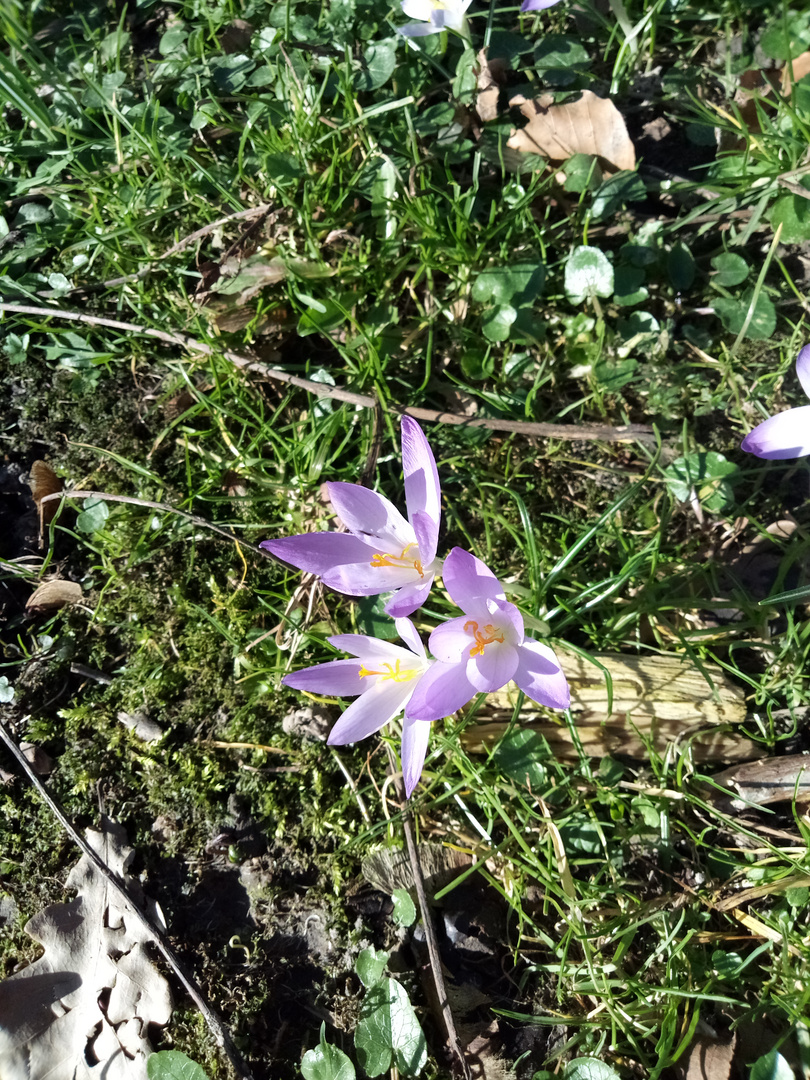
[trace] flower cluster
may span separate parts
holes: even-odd
[[[431,722],[452,715],[480,692],[494,692],[511,680],[529,697],[548,708],[567,709],[570,699],[566,680],[551,648],[525,635],[523,619],[516,606],[507,601],[501,583],[482,561],[456,546],[442,564],[436,557],[441,517],[440,488],[434,456],[419,425],[407,415],[402,420],[402,449],[407,521],[390,501],[366,488],[347,483],[330,483],[327,491],[346,532],[318,532],[265,541],[262,546],[278,558],[302,570],[318,575],[327,586],[352,596],[367,596],[394,590],[385,607],[407,649],[366,635],[335,635],[329,642],[352,658],[327,662],[284,677],[283,683],[293,688],[338,697],[356,697],[330,733],[329,744],[340,745],[366,738],[403,712],[402,763],[406,792],[409,797],[419,780],[425,759]],[[438,573],[450,597],[463,614],[433,629],[429,640],[430,658],[409,616],[424,603]]]

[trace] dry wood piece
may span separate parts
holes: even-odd
[[[71,872],[65,884],[79,893],[71,902],[49,906],[30,920],[24,929],[46,949],[41,958],[0,984],[0,1055],[4,1080],[28,1080],[35,1077],[69,1076],[79,1080],[146,1080],[146,1058],[151,1050],[145,1034],[149,1024],[166,1025],[173,1009],[168,983],[153,965],[145,949],[150,939],[139,921],[85,854]],[[101,832],[87,830],[87,842],[132,892],[138,886],[125,872],[133,852],[126,844],[126,831],[116,823],[105,819]]]
[[[726,677],[721,668],[707,663],[699,668],[686,658],[666,656],[637,656],[614,654],[594,654],[594,660],[609,672],[612,683],[612,707],[609,711],[608,681],[599,666],[559,647],[554,650],[568,680],[571,693],[571,708],[577,718],[577,733],[586,753],[595,757],[616,753],[645,759],[650,744],[661,754],[669,743],[688,735],[697,760],[746,761],[762,753],[755,744],[716,726],[741,722],[747,716],[743,691]],[[466,749],[474,753],[501,736],[510,721],[518,695],[517,687],[512,686],[489,696],[486,706],[479,713],[481,720],[461,734]],[[521,708],[521,722],[545,737],[559,758],[575,758],[578,752],[566,727],[547,718],[550,714],[526,698]]]
[[[713,783],[740,793],[738,799],[731,799],[731,806],[735,809],[742,809],[751,804],[762,806],[781,801],[810,802],[810,756],[798,754],[761,760],[728,769],[713,776]]]
[[[510,101],[510,105],[519,105],[522,113],[529,121],[524,128],[513,132],[507,144],[510,148],[526,153],[539,154],[554,162],[562,162],[579,153],[596,155],[608,171],[634,170],[636,161],[634,145],[629,137],[623,117],[610,99],[601,98],[586,89],[577,101],[555,106],[550,95],[528,101],[519,95]]]

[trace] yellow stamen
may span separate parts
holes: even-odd
[[[415,547],[414,543],[408,543],[399,556],[387,554],[375,553],[372,558],[370,565],[375,568],[386,567],[399,567],[408,569],[412,566],[416,569],[419,574],[420,578],[424,577],[423,567],[420,558],[414,559],[408,558],[407,553],[409,549]]]
[[[491,624],[486,624],[483,629],[483,634],[479,629],[479,624],[471,619],[464,624],[464,631],[474,635],[476,643],[470,650],[470,657],[484,654],[485,646],[494,642],[503,643],[504,639],[502,632],[497,631],[495,627]]]
[[[401,669],[401,661],[397,660],[395,666],[388,663],[383,663],[382,667],[388,671],[373,671],[362,666],[359,673],[361,678],[372,676],[379,676],[381,681],[391,680],[400,683],[407,682],[414,678],[417,673],[416,668]]]

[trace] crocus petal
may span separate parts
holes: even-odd
[[[365,543],[354,536],[345,533],[331,532],[315,532],[272,540],[263,541],[260,545],[278,558],[306,572],[322,575],[337,565],[362,561],[370,562],[374,553]]]
[[[395,664],[397,660],[409,667],[416,665],[417,661],[411,652],[392,642],[364,635],[350,634],[340,634],[329,637],[329,642],[336,648],[358,658],[364,666],[375,665],[383,663],[390,663]]]
[[[434,657],[439,661],[452,664],[465,663],[469,659],[470,651],[475,645],[475,639],[473,634],[465,628],[470,622],[469,616],[465,615],[448,620],[437,627],[432,631],[429,641],[430,650]],[[482,624],[487,620],[481,620]]]
[[[411,693],[413,684],[409,682],[403,683],[390,680],[379,681],[374,684],[346,709],[332,730],[327,741],[331,745],[341,745],[358,741],[379,730],[401,711]]]
[[[519,648],[519,660],[518,667],[513,677],[516,684],[528,697],[544,706],[557,709],[567,709],[570,703],[570,693],[565,676],[551,648],[528,636]]]
[[[322,575],[322,580],[328,587],[353,596],[373,595],[402,588],[415,582],[420,584],[422,580],[415,567],[385,566],[372,566],[369,558],[364,562],[336,566]],[[372,552],[367,547],[365,552]]]
[[[797,374],[803,389],[807,397],[810,398],[810,345],[806,345],[801,350],[797,358],[796,365]]]
[[[416,511],[411,516],[411,522],[418,546],[422,564],[425,568],[434,562],[438,545],[439,522],[430,517],[426,511]]]
[[[403,14],[412,19],[423,21],[430,21],[432,15],[435,10],[435,6],[432,0],[401,0],[401,7]]]
[[[468,662],[466,669],[467,677],[478,692],[493,692],[498,690],[513,678],[518,667],[519,659],[518,648],[505,643],[492,642],[484,647],[483,651]]]
[[[412,613],[422,606],[429,594],[433,580],[432,574],[413,583],[400,588],[384,607],[385,613],[398,620]]]
[[[428,36],[441,32],[442,28],[435,26],[430,23],[410,23],[397,28],[397,33],[406,38],[412,38]],[[416,45],[412,48],[418,48]]]
[[[282,680],[283,684],[294,689],[330,696],[349,697],[358,695],[368,688],[367,680],[360,677],[361,663],[354,659],[342,659],[314,666],[286,675]]]
[[[775,415],[760,424],[746,436],[741,445],[743,450],[765,459],[774,460],[788,459],[810,454],[810,406],[802,406]]]
[[[444,584],[454,603],[464,611],[469,612],[472,605],[479,604],[489,599],[505,600],[505,596],[500,582],[483,562],[459,547],[454,547],[446,559],[442,573]]]
[[[421,776],[428,744],[430,731],[430,723],[426,721],[414,720],[404,717],[403,724],[401,750],[401,758],[406,795],[409,799]]]
[[[499,627],[504,633],[505,638],[511,645],[519,645],[524,639],[524,623],[522,615],[516,606],[509,602],[501,600],[487,600],[486,605],[490,615],[490,621],[497,623]]]
[[[520,10],[523,13],[538,10],[544,10],[556,4],[560,0],[524,0]]]
[[[476,692],[475,688],[470,682],[465,672],[466,664],[449,664],[436,661],[431,667],[418,681],[406,709],[406,717],[415,720],[437,720],[452,714],[473,698]]]
[[[420,636],[415,627],[410,619],[403,617],[396,617],[395,625],[400,638],[405,642],[411,651],[423,660],[427,660],[425,647]]]
[[[350,532],[372,546],[377,545],[382,552],[399,555],[407,545],[415,543],[415,536],[413,530],[393,504],[389,500],[375,492],[359,485],[343,482],[329,482],[327,487],[332,504],[339,518]]]

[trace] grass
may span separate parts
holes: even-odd
[[[425,424],[445,491],[442,547],[467,546],[503,578],[535,633],[594,656],[684,657],[706,677],[705,700],[719,669],[745,692],[747,717],[731,734],[779,757],[806,749],[808,619],[802,602],[766,602],[807,582],[807,465],[765,463],[740,453],[739,438],[763,417],[803,400],[793,367],[807,312],[805,163],[810,106],[806,77],[787,95],[761,87],[747,106],[735,98],[742,74],[762,61],[793,62],[810,44],[807,16],[763,3],[613,3],[608,14],[561,4],[535,17],[493,4],[469,9],[473,50],[455,35],[426,37],[414,51],[395,35],[401,12],[378,3],[137,3],[125,12],[44,2],[3,6],[0,291],[5,302],[49,308],[54,314],[2,316],[2,670],[16,694],[2,709],[16,736],[43,745],[56,763],[49,784],[80,825],[104,810],[125,822],[150,886],[166,907],[175,943],[229,1023],[256,1076],[298,1076],[299,1049],[316,1045],[321,1020],[349,1053],[358,999],[350,964],[364,942],[393,947],[392,922],[352,907],[350,889],[369,850],[401,841],[380,739],[333,751],[283,730],[282,718],[305,702],[279,684],[284,672],[331,658],[330,634],[379,630],[375,607],[300,586],[300,577],[255,553],[259,540],[329,526],[322,482],[360,479],[402,504],[397,409],[406,405],[509,421],[650,426],[643,440],[541,439],[439,423]],[[595,1055],[624,1076],[667,1077],[708,1031],[737,1031],[740,1070],[776,1045],[800,1068],[808,1000],[808,821],[803,800],[735,808],[712,777],[728,759],[700,760],[691,733],[640,758],[559,759],[540,736],[516,759],[517,710],[499,747],[470,752],[470,716],[436,725],[414,811],[422,835],[476,855],[476,871],[442,898],[452,911],[466,888],[481,890],[501,914],[495,947],[506,975],[474,1022],[498,1020],[502,1054],[523,1078]],[[641,152],[639,168],[606,181],[591,158],[548,170],[505,146],[516,117],[512,94],[570,96],[585,88],[613,98]],[[21,926],[46,903],[58,901],[74,855],[34,796],[16,780],[0,791],[0,882],[18,910],[0,949],[4,974],[36,954]],[[202,916],[188,899],[231,865],[208,844],[228,819],[230,797],[243,798],[268,839],[253,927]],[[68,499],[42,551],[19,475],[41,457],[74,485],[183,509],[234,534],[233,543],[170,511],[113,502],[95,525]],[[240,370],[217,349],[379,400],[376,413]],[[476,119],[475,49],[510,60],[496,121]],[[25,613],[34,576],[80,581],[86,602],[68,611]],[[61,321],[59,308],[185,335],[214,347],[211,356],[127,331]],[[606,256],[613,281],[578,300],[566,269],[582,245]],[[181,1009],[164,1038],[226,1076],[191,1009]],[[306,956],[304,895],[334,932],[333,958]],[[448,1070],[417,981],[402,973],[429,1033],[431,1076]],[[162,741],[144,745],[116,717],[145,711],[163,727]],[[416,619],[422,632],[456,612],[440,589]],[[289,1054],[275,1037],[281,1026],[299,1041]],[[252,958],[229,944],[238,930]],[[789,536],[767,530],[790,517]]]

